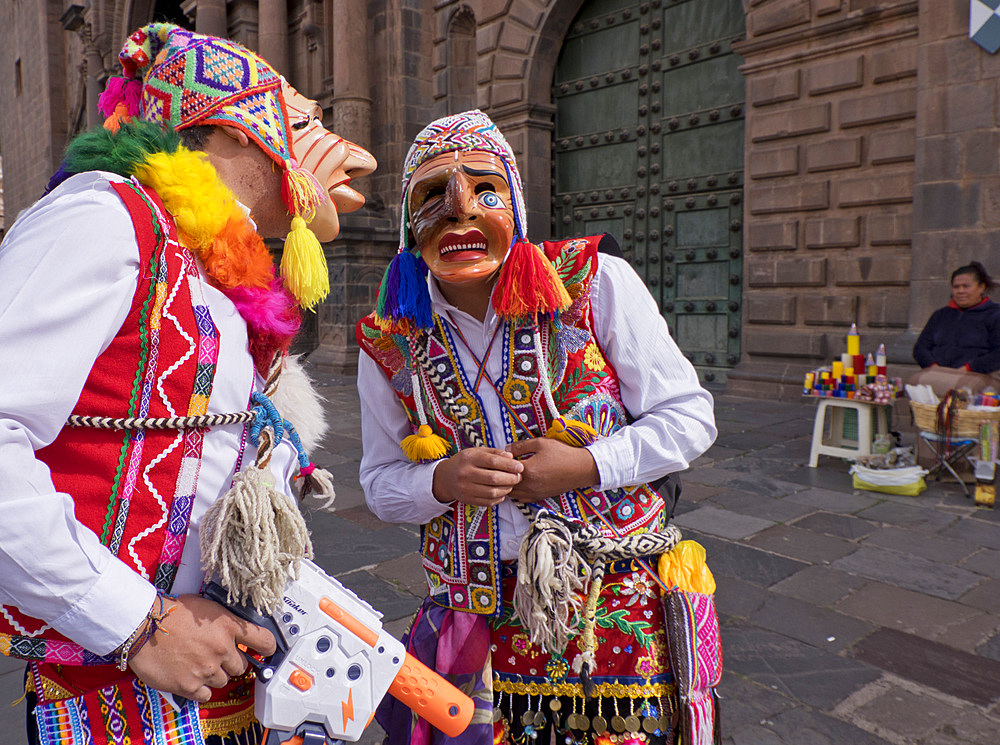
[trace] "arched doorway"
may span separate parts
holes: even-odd
[[[727,370],[739,362],[742,270],[743,140],[745,85],[738,68],[742,60],[731,52],[731,44],[744,36],[744,14],[740,0],[587,0],[569,28],[555,69],[553,95],[556,108],[553,150],[553,234],[562,237],[608,232],[619,239],[625,254],[657,300],[677,342],[706,382],[724,383]]]

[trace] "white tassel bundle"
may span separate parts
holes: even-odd
[[[211,506],[203,518],[200,538],[203,566],[207,574],[217,576],[228,592],[228,599],[241,603],[248,602],[259,611],[272,612],[280,608],[288,578],[297,577],[297,563],[304,558],[313,558],[312,544],[304,521],[293,501],[276,490],[270,473],[255,465],[238,474],[231,489]]]
[[[562,653],[575,630],[575,623],[579,621],[592,571],[588,563],[574,546],[572,529],[567,521],[542,509],[535,515],[529,530],[522,540],[519,552],[517,584],[515,588],[513,601],[515,612],[527,630],[532,643],[537,644],[551,653]]]

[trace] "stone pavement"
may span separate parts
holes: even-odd
[[[683,475],[684,490],[676,519],[686,536],[705,544],[718,585],[717,602],[722,624],[725,664],[722,694],[723,742],[729,745],[886,745],[996,745],[1000,740],[1000,512],[976,509],[954,484],[932,482],[920,497],[898,497],[854,490],[844,461],[823,457],[817,470],[806,467],[815,403],[773,402],[717,395],[716,412],[720,433],[715,446]],[[356,477],[361,451],[357,395],[351,378],[321,377],[333,428],[316,460],[333,472],[338,485],[337,513],[310,515],[318,563],[385,614],[386,627],[400,636],[423,594],[416,527],[381,524],[368,512]],[[23,705],[0,707],[0,745],[23,744]],[[21,665],[8,661],[0,670],[0,701],[13,701],[19,694]],[[362,742],[377,743],[381,732],[373,724]]]

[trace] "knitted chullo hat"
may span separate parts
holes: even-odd
[[[569,307],[570,299],[550,262],[545,257],[540,248],[527,241],[523,187],[512,149],[493,121],[478,109],[438,119],[426,126],[416,137],[406,156],[402,181],[401,216],[399,251],[386,270],[378,296],[376,315],[388,327],[401,332],[411,328],[428,328],[433,325],[426,283],[426,265],[413,251],[408,198],[410,182],[415,171],[421,164],[439,155],[451,152],[483,151],[497,156],[503,164],[511,194],[515,226],[512,244],[508,249],[492,298],[494,311],[505,320],[532,322],[538,314],[555,314]]]
[[[133,118],[161,123],[179,130],[198,125],[226,125],[236,127],[249,137],[283,169],[282,198],[292,218],[292,229],[287,238],[281,269],[286,285],[303,307],[311,308],[329,293],[329,278],[321,246],[306,225],[326,195],[312,174],[298,166],[292,155],[289,124],[282,94],[283,79],[265,60],[233,41],[198,34],[170,24],[152,23],[132,33],[119,54],[125,77],[111,77],[98,105],[107,119],[104,126],[113,131]]]

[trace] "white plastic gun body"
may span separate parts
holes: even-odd
[[[231,608],[234,612],[271,630],[276,636],[278,652],[258,666],[254,715],[271,731],[296,733],[306,724],[314,732],[321,726],[327,739],[357,741],[371,720],[379,703],[388,691],[441,731],[453,736],[463,731],[471,719],[473,704],[470,698],[407,653],[402,643],[382,629],[381,614],[310,561],[304,559],[299,565],[299,578],[287,584],[282,609],[266,619],[245,608]],[[216,600],[226,592],[214,584],[205,593]]]

